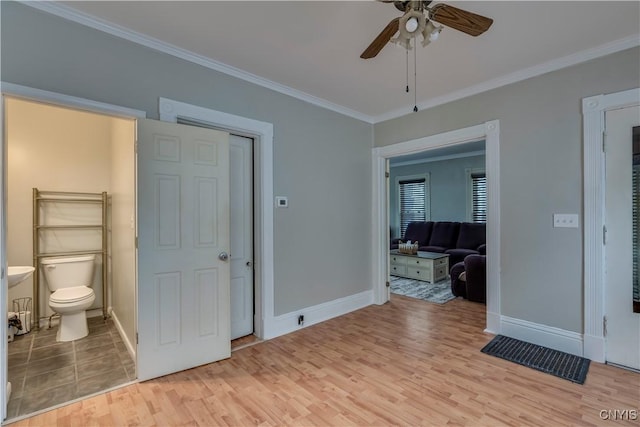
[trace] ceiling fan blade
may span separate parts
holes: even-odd
[[[382,31],[365,50],[360,56],[360,58],[365,59],[369,59],[375,57],[389,41],[394,34],[398,32],[399,26],[399,22],[400,18],[398,17],[389,22],[385,28]]]
[[[478,36],[485,32],[493,24],[493,19],[489,18],[448,5],[444,4],[438,4],[429,9],[429,16],[432,20],[452,28],[473,36]]]

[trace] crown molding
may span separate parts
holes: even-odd
[[[18,0],[22,4],[147,47],[228,75],[272,90],[355,119],[374,124],[412,114],[405,107],[375,116],[362,113],[326,100],[211,59],[106,21],[53,1],[40,1]],[[475,85],[418,103],[419,110],[424,110],[534,77],[634,47],[640,46],[640,33],[524,69]]]
[[[418,103],[418,109],[423,110],[431,108],[514,83],[591,60],[634,47],[640,46],[640,33],[605,44],[527,68],[475,85]],[[373,117],[373,123],[377,123],[408,115],[414,113],[406,113],[409,108],[405,107]]]
[[[155,50],[202,66],[228,75],[275,91],[309,103],[368,123],[373,123],[373,117],[298,90],[261,77],[253,74],[159,40],[142,34],[82,12],[76,10],[70,7],[51,1],[35,1],[19,0],[20,3],[42,11],[112,35],[147,47]]]

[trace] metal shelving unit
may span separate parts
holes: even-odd
[[[108,270],[107,266],[108,258],[108,240],[107,217],[108,199],[107,192],[97,193],[46,191],[33,188],[33,264],[35,268],[33,275],[33,318],[35,322],[35,327],[39,328],[40,314],[40,260],[44,257],[69,256],[87,254],[99,254],[102,258],[102,309],[104,319],[108,317],[107,308],[108,294]],[[99,230],[101,234],[101,249],[93,249],[70,251],[46,252],[40,249],[41,232],[48,230]],[[48,203],[95,204],[99,204],[101,209],[101,223],[85,225],[43,225],[42,206]]]

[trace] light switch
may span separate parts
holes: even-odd
[[[577,214],[553,214],[553,228],[579,228],[579,222]]]

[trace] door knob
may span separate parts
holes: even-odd
[[[228,253],[223,251],[218,256],[218,258],[222,261],[227,261],[229,257]]]

